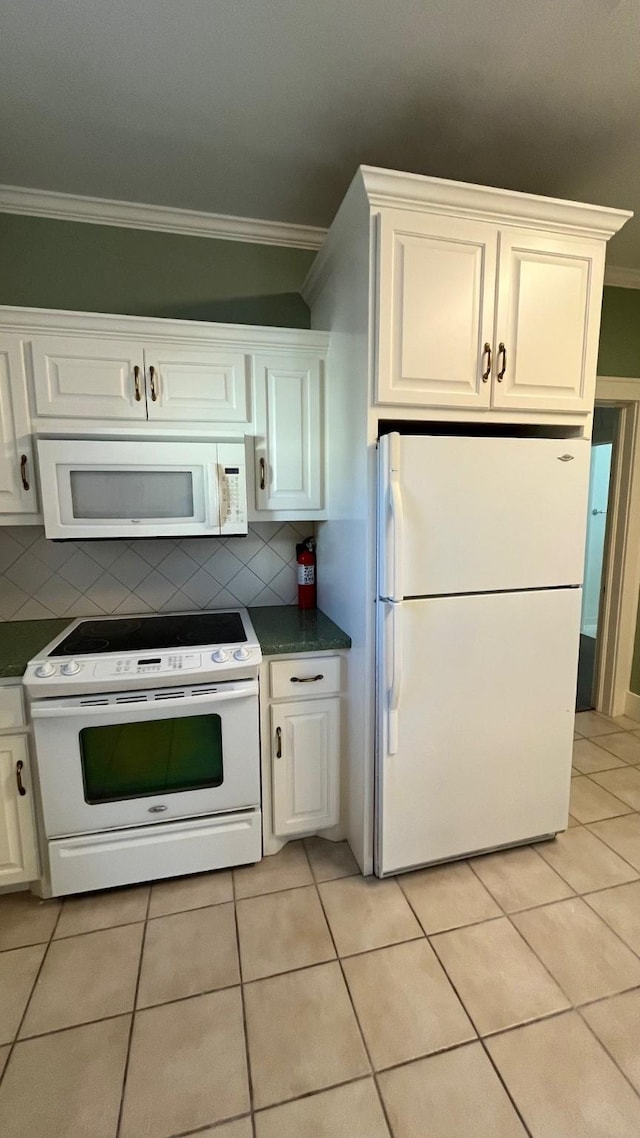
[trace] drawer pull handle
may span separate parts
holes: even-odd
[[[135,398],[136,401],[141,401],[142,396],[141,394],[140,373],[140,369],[138,365],[135,365],[133,371],[134,376]]]
[[[265,491],[266,481],[266,467],[265,460],[262,456],[259,461],[260,469],[260,489]]]
[[[316,674],[318,675],[307,677],[301,677],[294,676],[290,678],[290,682],[295,683],[309,683],[316,682],[320,681],[324,679],[324,674]]]
[[[276,748],[276,758],[282,758],[282,732],[279,726],[276,729],[276,741],[277,739]]]
[[[149,373],[151,393],[151,397],[153,402],[157,401],[158,396],[157,391],[155,373],[155,369],[152,365],[149,369]]]
[[[18,793],[21,796],[25,796],[27,793],[22,781],[22,772],[24,764],[22,760],[18,760],[16,764],[16,778]]]

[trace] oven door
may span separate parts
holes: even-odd
[[[258,806],[260,802],[260,775],[258,709],[258,684],[256,679],[190,687],[38,701],[31,705],[45,830],[48,837],[87,833]]]

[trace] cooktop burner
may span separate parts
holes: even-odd
[[[77,656],[190,646],[210,646],[243,643],[247,640],[241,615],[236,612],[201,612],[191,614],[83,621],[51,652],[50,656]]]

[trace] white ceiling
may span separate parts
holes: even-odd
[[[0,181],[16,185],[321,226],[329,224],[357,166],[363,163],[633,209],[638,214],[611,243],[610,262],[640,269],[640,5],[637,0],[47,0],[0,0]]]

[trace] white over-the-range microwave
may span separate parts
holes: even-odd
[[[41,438],[37,442],[40,487],[46,537],[54,539],[80,539],[173,536],[228,536],[248,533],[245,448],[243,441],[186,442],[160,439],[128,440]]]

